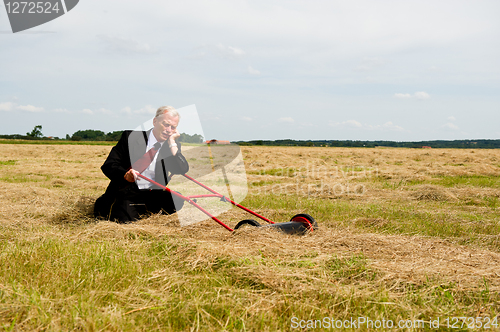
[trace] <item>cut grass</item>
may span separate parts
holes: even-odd
[[[94,331],[289,331],[292,318],[317,320],[326,317],[343,320],[363,316],[375,320],[428,320],[450,316],[497,317],[500,307],[500,282],[496,269],[500,261],[498,210],[498,188],[494,181],[498,167],[487,164],[500,159],[498,151],[477,151],[470,160],[470,151],[431,151],[427,154],[407,149],[268,148],[264,147],[245,148],[245,161],[254,164],[248,182],[256,182],[242,204],[275,221],[287,221],[296,213],[309,213],[319,222],[319,230],[301,237],[289,236],[259,229],[243,229],[231,234],[212,221],[179,228],[174,216],[152,216],[136,224],[123,225],[91,219],[93,202],[105,189],[108,181],[98,170],[110,147],[89,146],[55,147],[10,146],[5,144],[1,146],[2,160],[18,162],[1,166],[5,180],[2,187],[0,218],[0,325],[4,330]],[[272,194],[262,188],[281,182],[288,183],[297,179],[301,185],[313,184],[333,174],[343,181],[349,181],[341,172],[360,173],[381,166],[380,174],[388,174],[391,178],[361,177],[352,180],[363,182],[368,191],[360,195],[310,196],[304,191],[299,195]],[[454,193],[456,197],[449,200],[416,199],[409,196],[426,187]],[[231,225],[250,216],[238,210],[232,209],[219,217]],[[298,174],[293,179],[281,170],[280,165],[290,165]],[[305,163],[315,165],[313,174],[303,172]],[[468,158],[467,166],[450,166]]]
[[[401,201],[396,204],[392,203],[362,204],[339,200],[333,200],[322,198],[311,198],[289,195],[279,195],[277,200],[277,195],[249,195],[242,204],[255,209],[268,209],[276,211],[303,211],[312,214],[319,223],[328,227],[343,227],[354,226],[373,231],[396,234],[432,236],[454,241],[460,244],[472,244],[500,252],[500,238],[489,235],[494,234],[500,234],[500,225],[498,221],[498,212],[493,205],[490,211],[485,211],[479,216],[475,213],[458,208],[451,214],[449,207],[456,204],[444,202],[432,202],[418,203]],[[275,220],[284,221],[291,217],[292,212],[280,213],[273,214]]]
[[[331,256],[323,259],[299,257],[293,262],[260,255],[245,254],[238,258],[221,254],[209,257],[200,256],[198,245],[187,242],[177,236],[157,237],[131,233],[128,238],[120,241],[108,241],[104,239],[78,241],[53,237],[40,237],[31,241],[12,239],[1,244],[0,277],[3,281],[0,296],[0,323],[6,328],[13,326],[19,330],[46,329],[51,331],[80,329],[87,330],[172,330],[179,331],[197,329],[209,331],[232,330],[253,330],[266,331],[289,330],[292,318],[307,319],[364,317],[397,321],[410,318],[428,320],[445,312],[457,316],[471,316],[477,308],[482,308],[482,315],[494,316],[498,307],[499,295],[488,291],[487,285],[480,286],[478,290],[464,291],[452,283],[443,284],[431,279],[421,283],[396,284],[381,282],[381,274],[369,266],[368,260],[361,254],[345,257]]]

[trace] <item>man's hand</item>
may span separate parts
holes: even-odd
[[[170,148],[172,155],[176,155],[178,151],[177,145],[175,141],[175,139],[179,138],[180,137],[180,133],[176,129],[171,135],[168,140],[168,142],[167,142]]]
[[[137,175],[135,174],[139,173],[133,169],[131,169],[126,172],[124,176],[124,179],[129,182],[135,182],[137,178]]]
[[[174,144],[176,139],[178,139],[180,136],[180,134],[177,129],[171,134],[171,135],[168,140],[169,145]]]

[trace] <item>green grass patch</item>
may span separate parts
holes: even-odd
[[[369,267],[366,257],[361,253],[360,254],[354,255],[350,257],[340,257],[334,256],[326,262],[326,268],[332,271],[333,276],[340,279],[352,281],[355,280],[364,280],[373,281],[377,276],[377,272]]]
[[[458,176],[442,176],[438,177],[435,183],[441,185],[445,187],[452,187],[459,186],[463,187],[465,186],[495,188],[500,188],[500,177],[496,176],[478,175],[460,175]]]
[[[6,166],[15,165],[17,161],[18,160],[7,160],[5,161],[0,161],[0,166]]]
[[[96,145],[113,146],[118,143],[115,141],[77,141],[55,140],[12,140],[0,139],[0,144],[18,144],[41,145]]]
[[[385,179],[379,177],[379,180],[382,184],[382,188],[385,189],[390,189],[394,190],[399,189],[404,186],[412,186],[427,183],[426,181],[418,179],[402,179],[398,181],[389,181]]]
[[[461,244],[470,244],[485,247],[500,252],[500,241],[490,234],[500,234],[500,226],[496,209],[485,210],[479,216],[476,212],[462,209],[460,205],[444,202],[421,202],[411,204],[407,201],[403,201],[388,203],[358,203],[350,201],[321,198],[300,197],[293,195],[281,195],[262,194],[258,195],[249,195],[242,204],[253,209],[270,209],[276,211],[289,211],[285,212],[275,212],[269,219],[274,220],[287,220],[296,213],[307,213],[314,217],[320,226],[324,225],[331,227],[339,226],[343,227],[352,226],[371,231],[395,234],[422,235],[436,237],[454,241]],[[453,214],[449,213],[450,208],[454,210]],[[492,204],[499,204],[494,199]]]
[[[341,170],[346,173],[352,172],[350,173],[359,172],[364,172],[373,170],[374,169],[370,167],[358,166],[343,166],[342,165]]]
[[[464,202],[463,204],[467,206],[471,206],[488,207],[492,209],[497,209],[495,208],[500,207],[500,200],[499,198],[495,196],[490,196],[492,197],[485,196],[487,197],[477,198],[467,198]]]
[[[0,182],[15,183],[37,182],[42,182],[50,180],[53,176],[49,174],[31,173],[27,173],[29,174],[16,174],[0,177]]]
[[[438,176],[430,180],[414,179],[402,179],[396,180],[388,179],[383,176],[379,176],[367,177],[365,181],[369,181],[381,183],[384,189],[398,189],[405,186],[411,186],[425,184],[439,185],[445,187],[471,187],[494,188],[500,188],[500,177],[496,176],[478,175],[459,175],[455,176]]]
[[[280,181],[267,181],[261,180],[259,181],[255,181],[250,183],[250,187],[259,187],[273,184],[280,183]]]
[[[69,160],[61,159],[58,161],[69,163],[75,163],[79,164],[84,163],[84,161],[78,160]]]
[[[265,169],[258,171],[247,171],[248,174],[259,175],[269,175],[283,177],[292,177],[296,175],[300,170],[296,168],[291,167],[287,167],[285,168],[281,168]]]
[[[419,179],[391,179],[384,176],[376,175],[374,176],[364,178],[366,182],[367,181],[378,183],[380,183],[384,189],[398,189],[402,187],[407,185],[411,186],[416,185],[428,183],[432,183],[429,181],[427,181]]]

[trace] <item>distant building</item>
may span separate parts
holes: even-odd
[[[211,139],[213,140],[208,140],[204,142],[207,144],[231,144],[230,141],[225,140],[221,140]]]
[[[422,146],[422,148],[426,148],[430,149],[433,147],[429,146]]]

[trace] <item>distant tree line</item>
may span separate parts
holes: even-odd
[[[69,134],[66,134],[65,140],[80,141],[118,141],[122,135],[123,131],[115,131],[106,133],[102,131],[98,130],[93,130],[90,129],[86,130],[81,130],[77,131],[70,136]],[[53,139],[59,140],[59,137],[47,137],[42,134],[42,125],[36,125],[33,130],[25,135],[16,134],[10,135],[0,135],[0,138],[7,139],[21,139],[30,140]],[[193,143],[203,143],[203,136],[196,134],[192,135],[181,133],[179,140],[180,142]]]
[[[116,131],[107,133],[97,130],[84,130],[75,132],[72,136],[68,138],[69,135],[65,138],[76,141],[118,141],[122,135],[123,131]],[[180,136],[179,141],[189,143],[203,143],[203,136],[197,134],[191,135],[185,133],[181,133]]]
[[[287,139],[283,140],[263,140],[241,141],[232,142],[243,146],[247,145],[266,146],[298,146],[351,147],[365,147],[369,148],[380,147],[394,147],[417,148],[427,147],[436,148],[480,148],[491,149],[500,148],[500,139],[496,140],[488,140],[484,139],[472,140],[454,140],[452,141],[444,140],[410,142],[386,141],[363,141],[341,140],[312,140],[302,141]]]
[[[72,136],[66,135],[66,140],[81,141],[118,141],[122,135],[123,131],[115,131],[107,133],[99,130],[92,130],[80,130],[75,132]]]
[[[16,139],[35,140],[46,139],[49,137],[45,137],[42,132],[42,125],[36,125],[31,132],[26,133],[26,135],[19,134],[5,135],[0,135],[0,138],[7,139]]]
[[[181,133],[180,136],[179,140],[180,142],[191,143],[203,143],[203,136],[198,134],[191,135],[183,133]]]
[[[264,140],[238,141],[232,142],[244,146],[249,146],[253,145],[260,146],[284,146],[349,147],[365,147],[369,148],[380,147],[394,147],[417,148],[427,147],[434,148],[476,148],[493,149],[500,148],[500,139],[494,140],[481,139],[473,140],[442,140],[411,142],[385,141],[363,141],[341,140],[299,140],[286,139],[282,140]],[[124,131],[115,131],[107,133],[99,130],[92,130],[80,130],[71,135],[67,134],[65,140],[82,141],[118,141]],[[38,125],[25,135],[18,134],[8,135],[0,135],[0,138],[7,139],[22,139],[29,140],[52,139],[61,139],[57,137],[45,137],[42,133],[42,126]],[[188,143],[203,143],[203,136],[198,134],[191,135],[182,133],[178,141]]]

